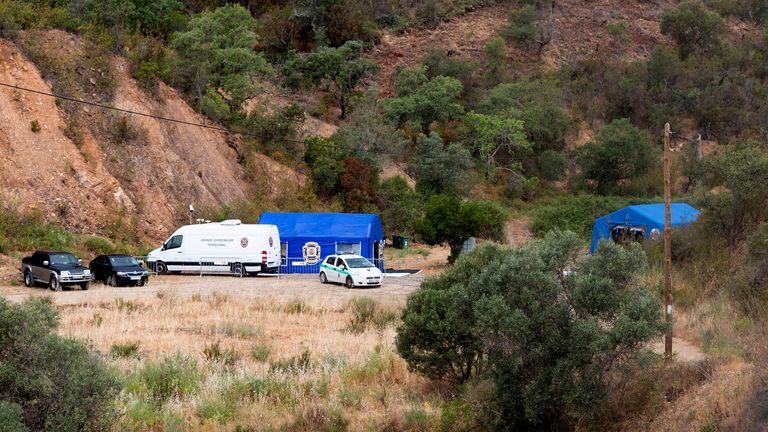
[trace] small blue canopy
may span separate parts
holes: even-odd
[[[663,203],[648,204],[628,206],[597,219],[594,224],[592,239],[590,246],[590,254],[594,254],[600,239],[611,239],[611,230],[617,226],[623,226],[644,229],[645,238],[650,238],[652,229],[658,229],[662,235],[664,228],[665,211]],[[696,220],[700,211],[686,203],[672,203],[670,208],[671,212],[671,228],[686,226]]]
[[[287,262],[283,267],[282,271],[290,273],[299,272],[313,272],[317,264],[309,266],[302,261],[305,244],[313,242],[319,244],[321,260],[329,255],[337,253],[352,252],[358,253],[383,267],[383,260],[379,260],[385,239],[381,221],[377,214],[321,213],[288,213],[266,212],[261,215],[259,223],[277,225],[281,241],[286,246],[285,251]]]

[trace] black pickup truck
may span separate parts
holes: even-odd
[[[81,261],[70,253],[57,251],[36,251],[33,255],[22,259],[21,268],[25,286],[30,287],[37,282],[45,284],[52,290],[56,291],[60,290],[64,286],[79,285],[82,290],[88,290],[92,277],[90,269],[81,265]]]

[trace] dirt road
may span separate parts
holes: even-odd
[[[273,299],[278,301],[300,299],[312,304],[335,305],[345,304],[353,297],[369,297],[379,300],[382,304],[403,305],[408,295],[418,287],[423,277],[418,274],[395,278],[387,278],[382,287],[348,289],[341,285],[320,283],[315,275],[264,276],[240,278],[229,276],[169,275],[152,278],[148,286],[140,287],[110,287],[96,282],[87,292],[76,289],[58,292],[53,292],[42,286],[28,288],[21,286],[0,286],[0,295],[11,301],[20,302],[31,296],[51,296],[56,305],[71,305],[112,301],[118,298],[129,299],[145,299],[155,297],[160,293],[188,299],[194,295],[208,296],[215,293],[245,299],[254,298]]]

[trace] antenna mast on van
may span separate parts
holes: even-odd
[[[190,202],[189,207],[189,224],[191,225],[193,222],[193,215],[195,210],[194,209],[193,205]]]

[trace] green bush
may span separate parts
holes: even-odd
[[[542,237],[551,230],[566,230],[575,232],[582,240],[590,239],[595,219],[617,210],[631,203],[637,203],[626,198],[618,197],[587,195],[578,195],[555,198],[535,204],[532,209],[532,222],[531,227],[534,234],[538,237]]]
[[[501,35],[510,42],[517,43],[527,43],[531,42],[536,38],[538,31],[534,24],[539,18],[539,13],[536,7],[530,5],[526,5],[519,8],[516,8],[509,12],[508,23],[501,31]]]
[[[83,245],[95,255],[98,255],[114,253],[116,250],[116,246],[108,239],[103,237],[97,236],[89,236],[84,239]]]
[[[406,235],[412,233],[412,228],[416,220],[421,216],[422,208],[422,203],[417,193],[410,187],[405,179],[400,176],[395,176],[382,181],[379,188],[379,196],[381,200],[380,207],[380,213],[384,227],[385,233]]]
[[[79,341],[58,336],[55,332],[58,322],[58,316],[49,299],[37,298],[21,304],[12,304],[0,297],[0,402],[0,423],[10,431],[30,430],[37,431],[61,431],[108,430],[116,417],[115,399],[120,386],[116,374],[98,356],[92,353]]]
[[[311,350],[305,349],[300,355],[292,357],[286,359],[282,359],[270,362],[270,372],[279,372],[296,373],[306,371],[311,365]]]
[[[285,304],[283,307],[283,312],[290,314],[303,314],[311,312],[311,307],[302,300],[298,299],[293,299]]]
[[[633,363],[642,346],[661,335],[665,328],[657,295],[638,283],[638,277],[648,269],[645,257],[638,245],[625,248],[610,242],[602,242],[594,256],[582,257],[583,243],[574,233],[552,231],[542,240],[534,241],[521,248],[504,250],[494,245],[483,245],[460,259],[442,275],[426,279],[408,299],[396,337],[397,350],[412,370],[432,378],[464,383],[473,378],[490,380],[493,384],[491,396],[481,409],[490,430],[570,429],[580,422],[589,423],[603,414],[608,401],[606,383],[616,367]]]
[[[208,420],[213,420],[221,424],[223,424],[236,418],[238,411],[237,402],[223,398],[204,400],[197,408],[197,414],[200,418]]]
[[[394,323],[397,317],[393,311],[382,308],[378,302],[368,297],[353,298],[349,303],[347,308],[351,310],[352,315],[349,319],[345,328],[349,333],[358,334],[365,332],[369,327],[373,327],[378,331],[382,331],[388,326]]]
[[[268,360],[271,354],[271,350],[269,345],[263,343],[253,346],[250,351],[250,355],[253,360],[260,362],[264,362]]]
[[[595,190],[601,194],[615,193],[622,190],[623,184],[637,179],[650,170],[657,163],[656,154],[647,136],[632,125],[628,119],[620,119],[612,122],[599,131],[594,141],[579,149],[578,161],[585,179],[594,182]]]
[[[463,202],[457,196],[441,195],[435,195],[427,204],[424,218],[417,222],[415,230],[427,244],[433,245],[446,243],[450,248],[449,263],[453,263],[459,256],[463,243],[471,237],[479,237],[503,242],[504,234],[504,227],[507,217],[506,212],[499,206],[492,202]]]
[[[198,392],[203,375],[198,369],[196,360],[177,354],[159,361],[149,361],[140,369],[129,376],[126,385],[126,391],[130,394],[134,394],[158,404],[162,404],[174,398],[182,400]]]
[[[129,342],[131,343],[119,344],[113,344],[110,349],[110,352],[113,357],[124,358],[137,357],[139,353],[139,342]]]
[[[697,51],[709,51],[719,46],[719,38],[726,28],[721,16],[716,13],[710,11],[698,0],[686,0],[673,9],[667,10],[662,17],[660,27],[662,34],[668,35],[677,42],[681,58],[685,58]]]
[[[17,404],[4,401],[0,401],[0,432],[24,432],[28,431],[27,427],[24,425],[22,417],[22,407]]]
[[[220,363],[222,365],[230,367],[235,365],[240,359],[240,355],[234,348],[222,349],[219,342],[217,341],[206,346],[203,350],[203,354],[206,360],[210,362]]]

